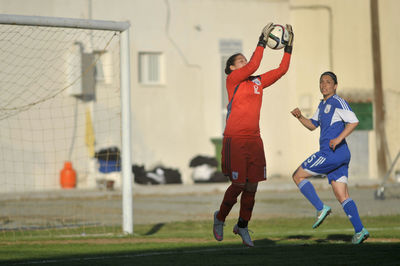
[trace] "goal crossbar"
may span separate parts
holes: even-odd
[[[99,20],[76,19],[74,18],[52,17],[40,16],[28,16],[20,15],[0,14],[0,24],[19,25],[41,26],[48,27],[53,27],[76,28],[82,29],[101,30],[106,30],[117,31],[122,32],[126,30],[130,27],[130,22],[122,22]]]

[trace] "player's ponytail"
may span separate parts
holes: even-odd
[[[225,73],[228,75],[233,71],[230,68],[231,65],[234,65],[235,60],[238,55],[242,55],[241,53],[237,53],[229,57],[226,63]]]

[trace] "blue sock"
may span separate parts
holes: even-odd
[[[360,232],[362,230],[363,226],[360,218],[359,215],[357,207],[354,201],[350,198],[349,198],[342,202],[342,206],[346,214],[350,220],[353,226],[356,233]]]
[[[315,208],[319,211],[323,209],[323,203],[318,196],[312,183],[305,179],[298,184],[298,186],[303,195],[308,199]]]

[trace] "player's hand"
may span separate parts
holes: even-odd
[[[330,140],[329,145],[329,147],[333,150],[335,150],[336,146],[341,143],[342,140],[338,138],[337,138]]]
[[[292,26],[290,24],[286,24],[286,29],[288,30],[289,36],[289,37],[288,41],[287,46],[293,46],[294,34]]]
[[[259,38],[258,46],[261,46],[265,48],[267,43],[268,37],[273,28],[273,23],[271,22],[264,27],[261,34]]]
[[[295,108],[295,109],[291,111],[291,114],[298,119],[302,117],[302,114],[299,108]]]
[[[285,47],[285,52],[287,52],[291,54],[293,46],[294,35],[292,27],[290,24],[286,24],[286,29],[288,30],[289,36],[288,42],[286,46]]]

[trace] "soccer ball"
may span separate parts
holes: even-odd
[[[287,43],[289,39],[289,33],[286,28],[285,26],[279,24],[275,24],[273,29],[269,35],[268,39],[267,40],[267,46],[272,49],[278,50],[281,49],[286,46]]]

